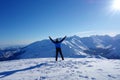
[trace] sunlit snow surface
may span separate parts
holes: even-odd
[[[120,80],[120,60],[111,60],[105,59],[87,58],[65,58],[65,60],[63,61],[60,59],[56,62],[54,58],[39,58],[37,59],[26,59],[18,60],[6,61],[0,62],[0,80]]]

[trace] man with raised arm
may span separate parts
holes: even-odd
[[[49,35],[49,39],[55,44],[56,50],[56,60],[57,62],[58,54],[59,52],[63,61],[64,59],[61,48],[61,44],[66,37],[66,36],[62,39],[59,41],[58,38],[55,40],[53,40]]]

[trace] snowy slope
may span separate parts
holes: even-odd
[[[55,57],[55,47],[53,43],[49,40],[48,39],[46,40],[38,41],[33,43],[29,45],[23,49],[25,52],[26,53],[24,53],[18,57],[23,58],[36,58],[51,57]],[[88,48],[82,45],[85,45],[81,43],[83,42],[81,42],[75,38],[69,38],[67,39],[63,42],[61,46],[62,46],[62,50],[65,57],[86,57],[86,53],[83,52],[83,49],[87,50],[86,49]]]
[[[65,60],[63,61],[59,60],[57,63],[54,59],[54,58],[38,58],[34,59],[24,59],[18,60],[6,61],[0,62],[0,80],[120,80],[120,60],[111,60],[105,59],[87,58],[65,58]]]
[[[120,59],[120,35],[114,36],[116,37],[111,37],[107,35],[103,36],[97,36],[99,35],[94,36],[79,38],[81,37],[74,35],[76,36],[67,37],[67,40],[66,38],[64,42],[63,40],[62,47],[63,55],[66,57],[89,57],[93,56],[96,57],[100,56],[108,58],[115,58]],[[27,46],[22,50],[26,52],[24,53],[17,58],[33,58],[54,57],[55,55],[55,48],[53,43],[48,39],[40,41],[38,41],[31,44]]]

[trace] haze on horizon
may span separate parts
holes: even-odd
[[[0,47],[1,45],[14,44],[27,44],[36,41],[44,39],[47,39],[49,35],[50,36],[54,38],[58,37],[62,37],[66,35],[68,36],[77,34],[77,35],[81,36],[98,35],[108,34],[113,36],[117,34],[119,34],[120,30],[120,1],[118,0],[0,0]]]

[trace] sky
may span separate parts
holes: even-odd
[[[116,3],[114,1],[116,0],[0,0],[0,45],[21,44],[27,44],[44,39],[48,39],[48,36],[51,36],[53,38],[68,36],[75,35],[83,36],[96,35],[107,34],[112,35],[119,34],[120,28],[120,2],[119,4],[120,1]]]

